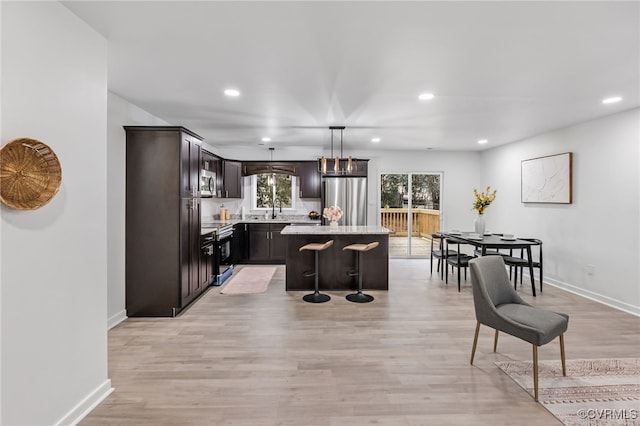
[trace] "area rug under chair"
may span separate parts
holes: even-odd
[[[567,376],[562,376],[561,361],[539,361],[539,402],[557,418],[567,426],[580,425],[613,425],[640,426],[640,358],[623,359],[571,360],[566,361]],[[496,362],[497,366],[526,391],[533,396],[533,377],[532,362]]]
[[[232,276],[225,286],[221,289],[220,293],[229,295],[232,294],[243,294],[262,293],[266,291],[271,280],[276,270],[276,267],[266,266],[245,266]]]

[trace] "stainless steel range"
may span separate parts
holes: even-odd
[[[224,281],[232,275],[233,271],[231,244],[233,237],[233,225],[230,224],[226,225],[220,225],[215,235],[215,239],[217,267],[218,273],[213,285],[222,285]]]

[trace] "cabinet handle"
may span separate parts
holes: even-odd
[[[247,232],[247,224],[244,224],[244,231]]]
[[[224,197],[228,198],[228,190],[225,190],[226,196]]]

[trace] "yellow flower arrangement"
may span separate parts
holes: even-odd
[[[496,195],[497,191],[495,189],[492,193],[490,186],[486,186],[486,192],[482,192],[480,193],[474,188],[475,201],[473,205],[473,209],[477,210],[478,214],[482,215],[487,207],[495,200]]]

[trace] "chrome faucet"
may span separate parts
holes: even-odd
[[[279,198],[275,198],[273,201],[272,206],[272,219],[276,219],[277,215],[275,211],[275,206],[277,201],[279,204],[279,212],[282,213],[282,203],[280,199]]]

